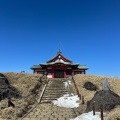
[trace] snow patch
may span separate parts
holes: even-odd
[[[67,81],[69,82],[65,82],[64,81],[65,87],[68,87],[68,83],[69,83],[70,86],[71,82],[72,81]]]
[[[53,102],[54,105],[67,108],[75,108],[79,107],[79,103],[76,102],[80,99],[79,98],[77,95],[69,96],[69,94],[66,94],[62,97],[61,97],[54,101]]]
[[[86,113],[84,113],[81,115],[73,119],[69,119],[72,120],[101,120],[100,116],[100,112],[96,112],[95,114],[97,114],[93,116],[93,111]]]

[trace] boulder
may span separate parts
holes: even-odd
[[[21,95],[19,91],[14,87],[10,85],[9,81],[6,76],[4,76],[1,72],[0,74],[0,101],[6,98],[12,97],[17,98],[21,97]]]
[[[96,91],[97,88],[93,83],[89,82],[85,82],[84,87],[86,89],[92,91]]]
[[[103,90],[96,92],[93,98],[91,98],[93,99],[87,102],[87,107],[86,111],[91,111],[92,109],[93,102],[95,104],[95,108],[97,112],[98,111],[100,110],[100,106],[103,105],[103,107],[104,111],[108,111],[112,110],[115,106],[120,105],[120,96],[117,95],[117,94],[110,90]]]

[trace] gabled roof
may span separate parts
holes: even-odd
[[[40,64],[40,66],[45,65],[50,65],[57,64],[61,63],[67,65],[77,65],[78,66],[80,64],[76,63],[66,62],[59,60],[54,61],[56,62],[43,63]]]
[[[89,68],[85,65],[81,65],[77,63],[74,63],[70,60],[66,58],[61,54],[63,53],[59,51],[56,56],[49,60],[45,63],[41,63],[38,65],[33,65],[31,68],[32,70],[42,68],[48,66],[46,65],[50,66],[49,65],[59,64],[70,65],[74,67],[77,67],[79,69],[83,69],[87,70]]]
[[[47,61],[47,63],[54,62],[59,59],[61,59],[65,62],[68,62],[72,63],[72,61],[68,59],[63,56],[61,51],[59,51],[56,56],[51,59]]]

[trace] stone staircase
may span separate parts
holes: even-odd
[[[52,79],[48,80],[48,84],[46,85],[45,90],[43,93],[41,101],[41,104],[37,104],[37,106],[29,112],[26,116],[19,120],[69,120],[76,117],[78,114],[77,110],[73,108],[68,108],[56,106],[52,104],[52,101],[57,99],[65,94],[69,94],[70,91],[68,87],[65,87],[65,83],[63,82],[67,82],[67,80],[63,78],[54,78],[56,79]]]
[[[58,100],[57,99],[65,94],[68,94],[69,92],[68,88],[66,86],[65,88],[65,83],[63,82],[67,82],[66,79],[62,78],[56,78],[49,80],[45,90],[43,96],[41,100],[41,103],[47,103],[45,102],[50,103],[54,100]]]

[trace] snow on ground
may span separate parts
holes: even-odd
[[[53,101],[53,104],[57,106],[69,108],[75,108],[79,107],[79,103],[76,102],[80,99],[79,98],[77,95],[69,96],[69,94],[67,94],[65,95],[64,96],[57,99],[58,100]]]
[[[69,83],[70,86],[71,82],[72,81],[67,81],[69,82],[65,82],[64,81],[65,87],[68,87],[68,83]]]
[[[84,113],[81,115],[73,119],[69,119],[72,120],[101,120],[100,116],[100,112],[96,112],[96,115],[93,116],[93,111],[86,113]]]

